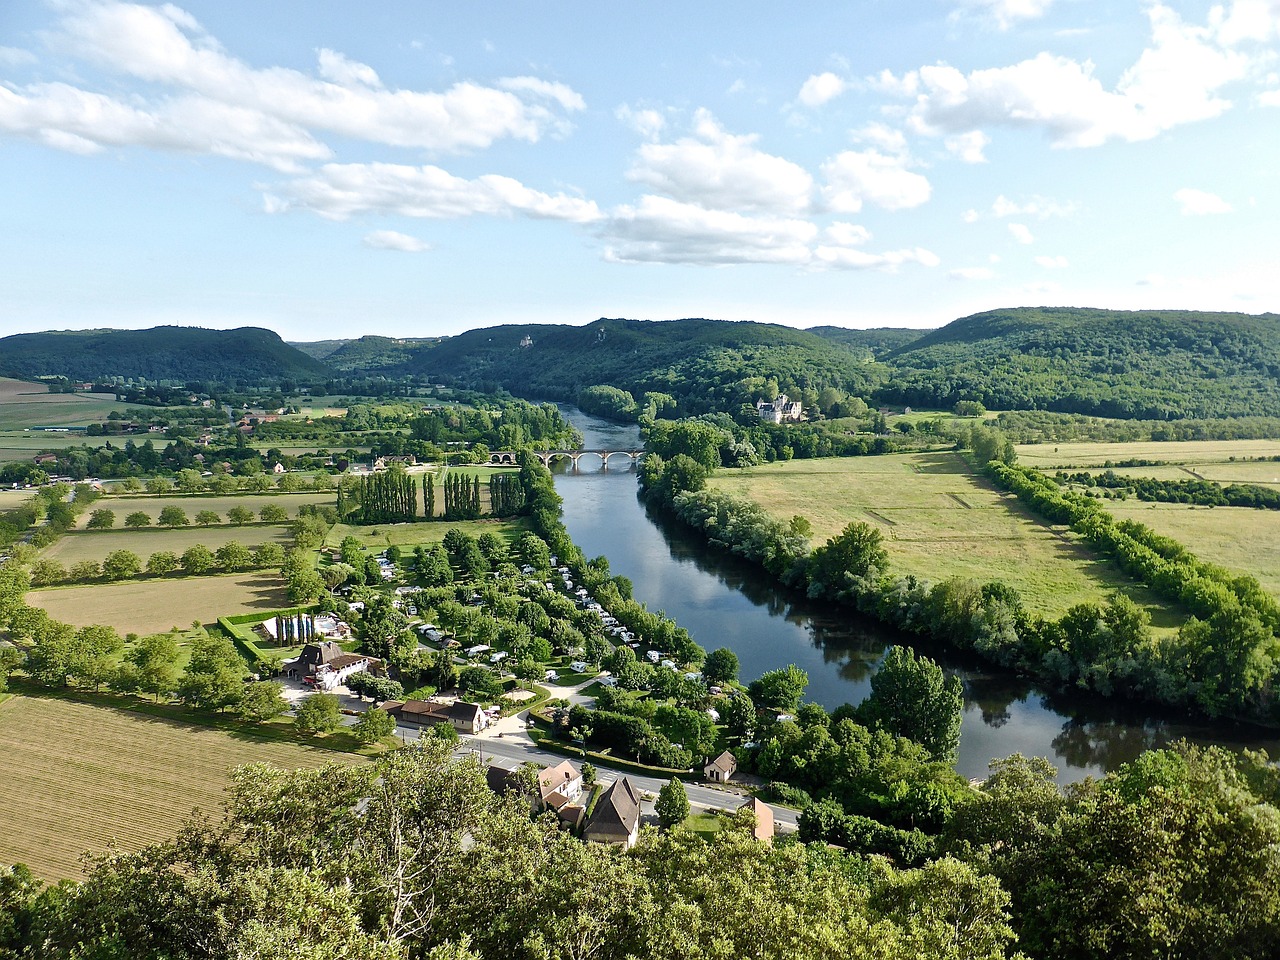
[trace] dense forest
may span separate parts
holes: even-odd
[[[0,339],[0,375],[24,378],[59,375],[79,382],[118,377],[187,382],[205,380],[224,382],[289,378],[325,378],[330,368],[285,343],[275,332],[252,327],[221,331],[192,327],[162,326],[144,330],[92,330],[18,334]]]
[[[1280,414],[1280,316],[1174,311],[1131,312],[1061,308],[1026,308],[993,311],[960,319],[882,358],[892,371],[891,380],[876,393],[882,401],[928,407],[948,407],[961,399],[978,400],[991,409],[1043,409],[1100,416],[1162,420]]]

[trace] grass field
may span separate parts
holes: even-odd
[[[52,433],[8,430],[0,432],[0,464],[30,460],[39,452],[49,450],[57,450],[87,442],[84,433]]]
[[[346,524],[336,524],[325,539],[326,546],[338,546],[346,536],[355,536],[369,550],[380,552],[390,546],[411,547],[441,542],[449,529],[457,528],[473,537],[478,537],[485,533],[494,533],[512,542],[530,529],[526,520],[519,518],[508,520],[487,520],[401,524],[385,524],[366,527]]]
[[[224,801],[231,768],[254,761],[290,768],[365,762],[358,757],[294,744],[267,742],[87,704],[18,696],[0,703],[0,748],[7,769],[5,789],[0,794],[0,863],[22,862],[48,881],[81,876],[80,855],[87,850],[102,852],[111,842],[128,851],[172,836],[195,807],[216,818]]]
[[[104,421],[111,410],[124,410],[126,405],[118,402],[112,394],[51,394],[45,385],[0,377],[0,430],[11,430],[35,426],[81,426]]]
[[[0,511],[10,510],[33,498],[35,494],[35,490],[23,490],[0,490]]]
[[[1014,499],[1000,494],[984,479],[973,474],[963,459],[950,451],[870,457],[793,461],[744,470],[719,471],[711,480],[712,487],[756,501],[780,519],[803,515],[813,525],[815,545],[821,544],[855,520],[871,523],[884,533],[892,570],[936,582],[956,576],[980,580],[1002,580],[1019,590],[1029,610],[1057,616],[1076,603],[1099,600],[1119,589],[1150,609],[1155,626],[1172,629],[1183,618],[1090,551],[1064,528],[1053,528],[1037,520]]]
[[[1147,460],[1170,464],[1227,464],[1232,458],[1280,456],[1280,440],[1237,440],[1232,441],[1144,442],[1122,443],[1075,443],[1019,445],[1015,448],[1021,465],[1043,469],[1101,467],[1108,461],[1117,462],[1133,459]],[[1271,463],[1271,476],[1280,475],[1280,464]]]
[[[179,555],[192,545],[203,544],[213,551],[232,540],[252,548],[271,541],[285,546],[293,541],[286,526],[253,524],[240,527],[225,525],[203,527],[195,526],[172,528],[145,528],[137,530],[119,527],[106,531],[73,531],[62,536],[42,553],[42,557],[56,560],[66,566],[84,560],[101,561],[111,551],[128,550],[136,553],[144,562],[151,554],[161,551],[170,551]]]
[[[1102,504],[1116,516],[1141,522],[1159,533],[1178,540],[1200,559],[1255,576],[1265,589],[1280,596],[1280,511],[1225,507],[1207,508],[1180,504],[1146,503],[1134,500],[1122,501],[1102,500]]]
[[[251,573],[170,580],[164,579],[65,587],[32,591],[25,596],[29,604],[45,608],[54,619],[77,626],[104,624],[112,626],[122,633],[134,632],[143,634],[166,631],[174,626],[184,627],[197,620],[204,624],[213,623],[219,617],[290,607],[282,584],[275,573]]]
[[[140,511],[146,513],[155,523],[164,507],[173,506],[181,508],[193,522],[196,513],[203,510],[211,510],[218,513],[225,523],[228,511],[234,507],[246,507],[256,515],[264,505],[273,505],[285,508],[291,520],[296,516],[298,507],[305,504],[332,505],[336,503],[336,494],[332,492],[320,493],[252,493],[212,496],[181,496],[113,495],[105,496],[95,502],[92,509],[108,508],[115,512],[117,527],[122,526],[127,514]],[[92,510],[83,513],[78,521],[78,527],[85,528]]]

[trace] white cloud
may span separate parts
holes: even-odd
[[[915,264],[932,268],[940,264],[940,259],[930,251],[921,247],[878,253],[869,253],[861,250],[844,247],[819,246],[813,251],[818,264],[841,269],[876,270],[886,272],[896,272],[902,265]]]
[[[678,263],[709,265],[752,263],[801,264],[808,262],[811,256],[808,245],[816,233],[816,227],[806,220],[751,217],[732,212],[713,210],[663,197],[644,195],[636,205],[619,206],[601,230],[607,242],[605,258],[612,261]]]
[[[947,137],[944,142],[946,149],[951,153],[964,162],[974,164],[987,162],[984,153],[985,148],[990,142],[990,138],[980,131],[976,130]]]
[[[658,137],[666,125],[665,117],[658,111],[653,109],[633,109],[629,106],[624,104],[615,110],[616,118],[626,123],[647,139],[654,139]]]
[[[871,82],[880,89],[912,100],[909,123],[917,132],[946,137],[997,125],[1043,129],[1056,147],[1094,147],[1114,140],[1145,141],[1179,125],[1218,116],[1231,106],[1220,93],[1228,85],[1247,77],[1264,55],[1253,57],[1225,43],[1224,27],[1211,21],[1203,27],[1185,23],[1174,11],[1157,3],[1146,8],[1151,25],[1151,43],[1109,91],[1094,74],[1094,63],[1043,53],[1010,66],[981,69],[966,73],[946,64],[926,66],[898,77],[886,71]]]
[[[1034,262],[1039,266],[1048,269],[1064,269],[1068,267],[1069,263],[1068,259],[1064,256],[1038,256],[1034,258]]]
[[[429,245],[418,238],[395,231],[387,230],[379,230],[367,234],[363,239],[364,245],[373,249],[407,252],[419,252],[429,249]]]
[[[464,80],[441,92],[385,89],[373,69],[327,49],[318,50],[317,76],[286,67],[254,68],[227,53],[188,13],[172,5],[153,7],[104,0],[70,5],[53,42],[95,64],[169,89],[168,96],[207,102],[223,110],[260,115],[259,125],[332,133],[368,142],[436,151],[480,150],[505,137],[535,142],[547,133],[567,130],[567,115],[585,107],[580,95],[564,85],[530,77],[507,78],[490,87]],[[147,112],[162,113],[165,98],[154,108],[136,107]]]
[[[948,276],[952,279],[968,281],[983,281],[995,278],[995,271],[986,267],[965,267],[963,268],[956,268],[949,271]]]
[[[198,97],[176,97],[147,110],[59,82],[11,89],[0,86],[0,130],[71,152],[89,154],[110,147],[140,146],[153,149],[220,156],[261,163],[286,172],[299,169],[302,162],[328,159],[331,151],[300,128],[260,113]]]
[[[931,193],[930,182],[922,175],[905,169],[906,159],[900,156],[890,156],[875,150],[842,152],[822,165],[822,172],[827,182],[823,189],[824,200],[831,210],[839,212],[858,212],[866,201],[890,210],[916,207],[928,201]]]
[[[872,122],[857,130],[851,132],[852,138],[857,142],[869,144],[884,152],[896,155],[904,155],[907,151],[907,143],[905,135],[902,131],[878,122]]]
[[[860,246],[868,242],[872,235],[865,226],[843,222],[833,222],[825,231],[825,235],[832,244],[839,246]]]
[[[1018,223],[1011,223],[1007,225],[1009,231],[1016,241],[1022,244],[1027,245],[1034,243],[1034,237],[1030,230],[1026,225]]]
[[[953,18],[971,10],[990,20],[1001,30],[1007,30],[1022,21],[1037,19],[1044,16],[1053,4],[1055,0],[960,0],[960,7],[953,14]]]
[[[459,178],[438,167],[379,163],[357,164],[330,164],[323,165],[316,172],[279,184],[266,200],[268,212],[282,212],[288,209],[308,209],[327,219],[340,220],[367,213],[437,219],[453,219],[479,214],[497,216],[521,215],[537,219],[552,219],[583,223],[600,220],[601,214],[594,202],[561,194],[549,194],[534,190],[513,179],[497,175],[486,175],[470,180]]]
[[[1183,188],[1173,193],[1173,199],[1179,203],[1181,214],[1185,216],[1197,216],[1230,213],[1234,210],[1232,206],[1216,194],[1192,188]]]
[[[808,107],[815,108],[824,104],[846,92],[850,85],[848,81],[831,72],[824,73],[810,76],[801,87],[798,96],[799,102]]]
[[[757,137],[732,135],[723,130],[708,111],[701,110],[696,114],[694,135],[669,143],[646,143],[640,147],[636,162],[627,175],[629,179],[642,183],[678,201],[722,210],[746,210],[787,214],[803,212],[809,207],[814,182],[809,173],[790,161],[760,151],[756,146]]]
[[[1021,202],[1011,200],[1000,194],[992,204],[992,214],[998,218],[1004,218],[1013,216],[1046,219],[1053,217],[1070,217],[1076,212],[1076,204],[1063,202],[1039,196],[1033,196]]]
[[[32,53],[24,49],[6,46],[0,46],[0,66],[14,67],[30,65],[37,62],[37,57]]]
[[[962,221],[968,224],[971,224],[977,222],[981,216],[977,210],[973,209],[970,209],[963,212],[961,216]]]

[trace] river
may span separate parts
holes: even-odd
[[[858,703],[870,691],[869,681],[888,646],[905,638],[854,611],[816,602],[782,587],[756,567],[707,546],[703,539],[674,521],[651,515],[638,498],[635,472],[616,457],[605,471],[595,457],[583,457],[576,471],[563,460],[554,465],[555,483],[564,500],[564,521],[572,537],[588,556],[606,555],[612,572],[631,579],[636,599],[674,618],[707,650],[727,646],[739,656],[743,682],[793,662],[809,673],[807,698],[830,709],[846,702]],[[1266,749],[1272,757],[1280,755],[1280,738],[1249,728],[1209,726],[1089,699],[1048,695],[1024,680],[942,648],[912,642],[963,681],[965,702],[957,769],[966,777],[984,777],[990,759],[1018,753],[1047,757],[1056,765],[1062,783],[1102,774],[1150,749],[1182,737],[1198,742]],[[610,423],[565,406],[563,412],[583,434],[587,449],[635,449],[641,445],[637,427]]]

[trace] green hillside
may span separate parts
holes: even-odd
[[[251,327],[228,330],[163,326],[142,330],[88,330],[19,334],[0,339],[0,375],[24,378],[53,375],[79,380],[119,377],[155,380],[249,380],[327,376],[330,368],[285,343],[274,331]]]
[[[986,312],[954,321],[882,358],[893,374],[876,395],[882,402],[945,408],[960,399],[976,399],[993,409],[1039,409],[1122,418],[1163,419],[1257,415],[1280,416],[1280,316],[1178,311],[1119,311],[1066,308],[1021,308]]]
[[[776,325],[692,319],[659,322],[604,318],[586,326],[544,325],[509,325],[470,331],[418,352],[394,373],[414,373],[433,380],[480,389],[502,387],[516,394],[571,400],[582,387],[606,383],[638,395],[655,390],[676,397],[685,412],[733,408],[761,389],[775,384],[782,389],[835,387],[857,393],[867,393],[883,375],[877,368],[847,349],[809,332]]]
[[[326,364],[336,371],[344,373],[378,373],[399,369],[411,364],[418,353],[438,342],[438,338],[426,339],[402,339],[371,335],[367,335],[353,340],[343,341],[333,350],[323,357]]]
[[[866,358],[881,358],[887,354],[901,349],[932,331],[923,329],[887,328],[854,329],[834,326],[819,326],[806,329],[810,332],[832,342],[843,345],[854,350]]]

